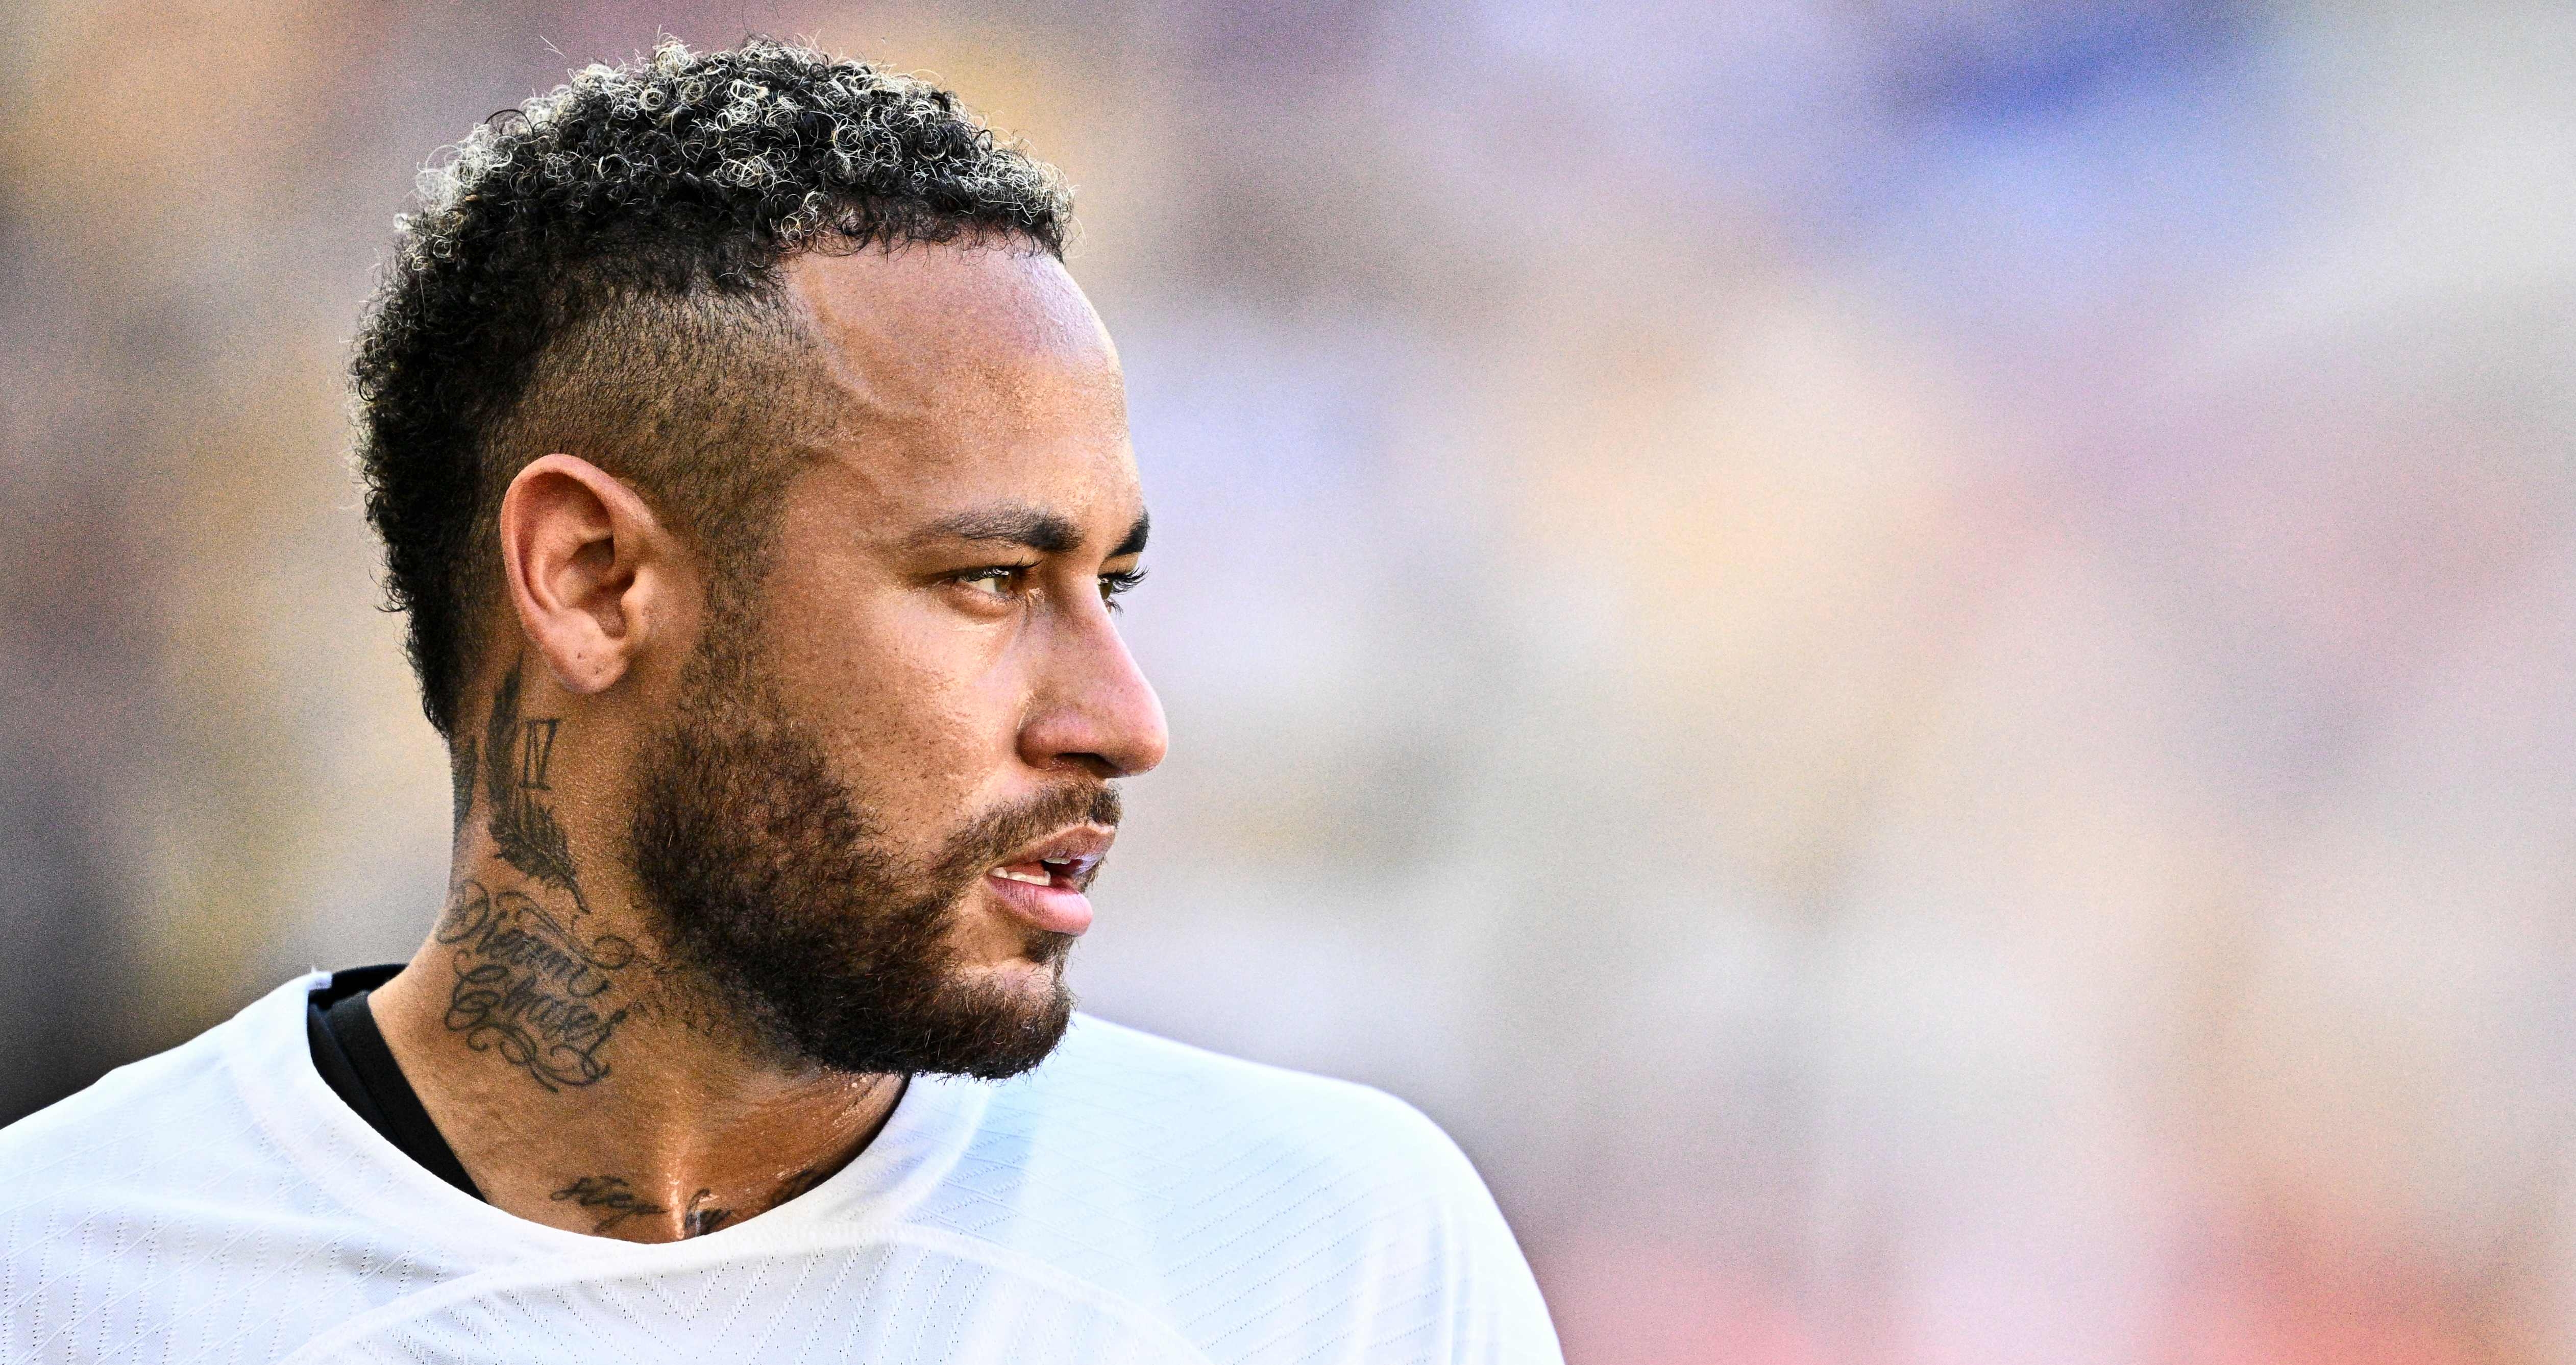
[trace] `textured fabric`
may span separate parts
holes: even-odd
[[[398,1150],[464,1193],[481,1200],[481,1193],[427,1113],[378,1028],[369,1002],[373,989],[402,970],[398,964],[339,971],[308,997],[308,1046],[319,1075],[346,1104]]]
[[[1557,1362],[1558,1346],[1521,1255],[1474,1171],[1437,1127],[1400,1102],[1365,1088],[1222,1058],[1084,1017],[1045,1066],[1008,1083],[916,1079],[874,1145],[832,1179],[779,1209],[685,1242],[644,1247],[542,1227],[476,1201],[414,1164],[336,1099],[313,1068],[303,1022],[314,977],[288,985],[186,1046],[112,1073],[91,1089],[0,1133],[0,1361],[658,1361],[1079,1362]]]

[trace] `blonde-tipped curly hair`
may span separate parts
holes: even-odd
[[[1062,256],[1071,201],[1058,173],[994,134],[943,88],[801,46],[757,38],[731,50],[699,53],[667,40],[642,62],[591,66],[521,108],[487,120],[421,175],[417,211],[401,220],[398,248],[362,325],[352,366],[368,517],[384,543],[388,605],[409,614],[408,648],[432,725],[452,737],[480,645],[477,625],[498,584],[498,550],[491,529],[500,493],[523,463],[551,449],[581,452],[625,479],[721,559],[737,563],[764,535],[796,419],[802,335],[783,297],[777,264],[796,252],[998,238]]]

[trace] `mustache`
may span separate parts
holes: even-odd
[[[1105,782],[1088,782],[1049,789],[983,813],[952,839],[937,868],[937,881],[971,884],[991,865],[1014,851],[1075,824],[1092,823],[1115,831],[1123,817],[1123,801],[1115,785]]]

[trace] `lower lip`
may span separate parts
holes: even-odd
[[[1012,914],[1041,930],[1078,936],[1089,928],[1093,919],[1093,911],[1087,898],[1082,892],[1060,884],[1040,885],[995,876],[988,873],[982,880]]]

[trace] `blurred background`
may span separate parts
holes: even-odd
[[[590,60],[771,32],[936,76],[1070,174],[1084,225],[1071,260],[1122,344],[1157,536],[1130,636],[1171,710],[1173,758],[1143,781],[1074,979],[1094,1012],[1208,1046],[1382,1085],[1439,1118],[1478,1162],[1524,1240],[1576,1363],[2535,1362],[2576,1359],[2576,13],[2564,3],[1744,0],[1694,5],[1197,0],[997,5],[34,0],[0,29],[0,1118],[218,1021],[292,972],[407,956],[441,894],[448,830],[443,756],[418,711],[346,466],[344,349],[417,167],[441,145]]]

